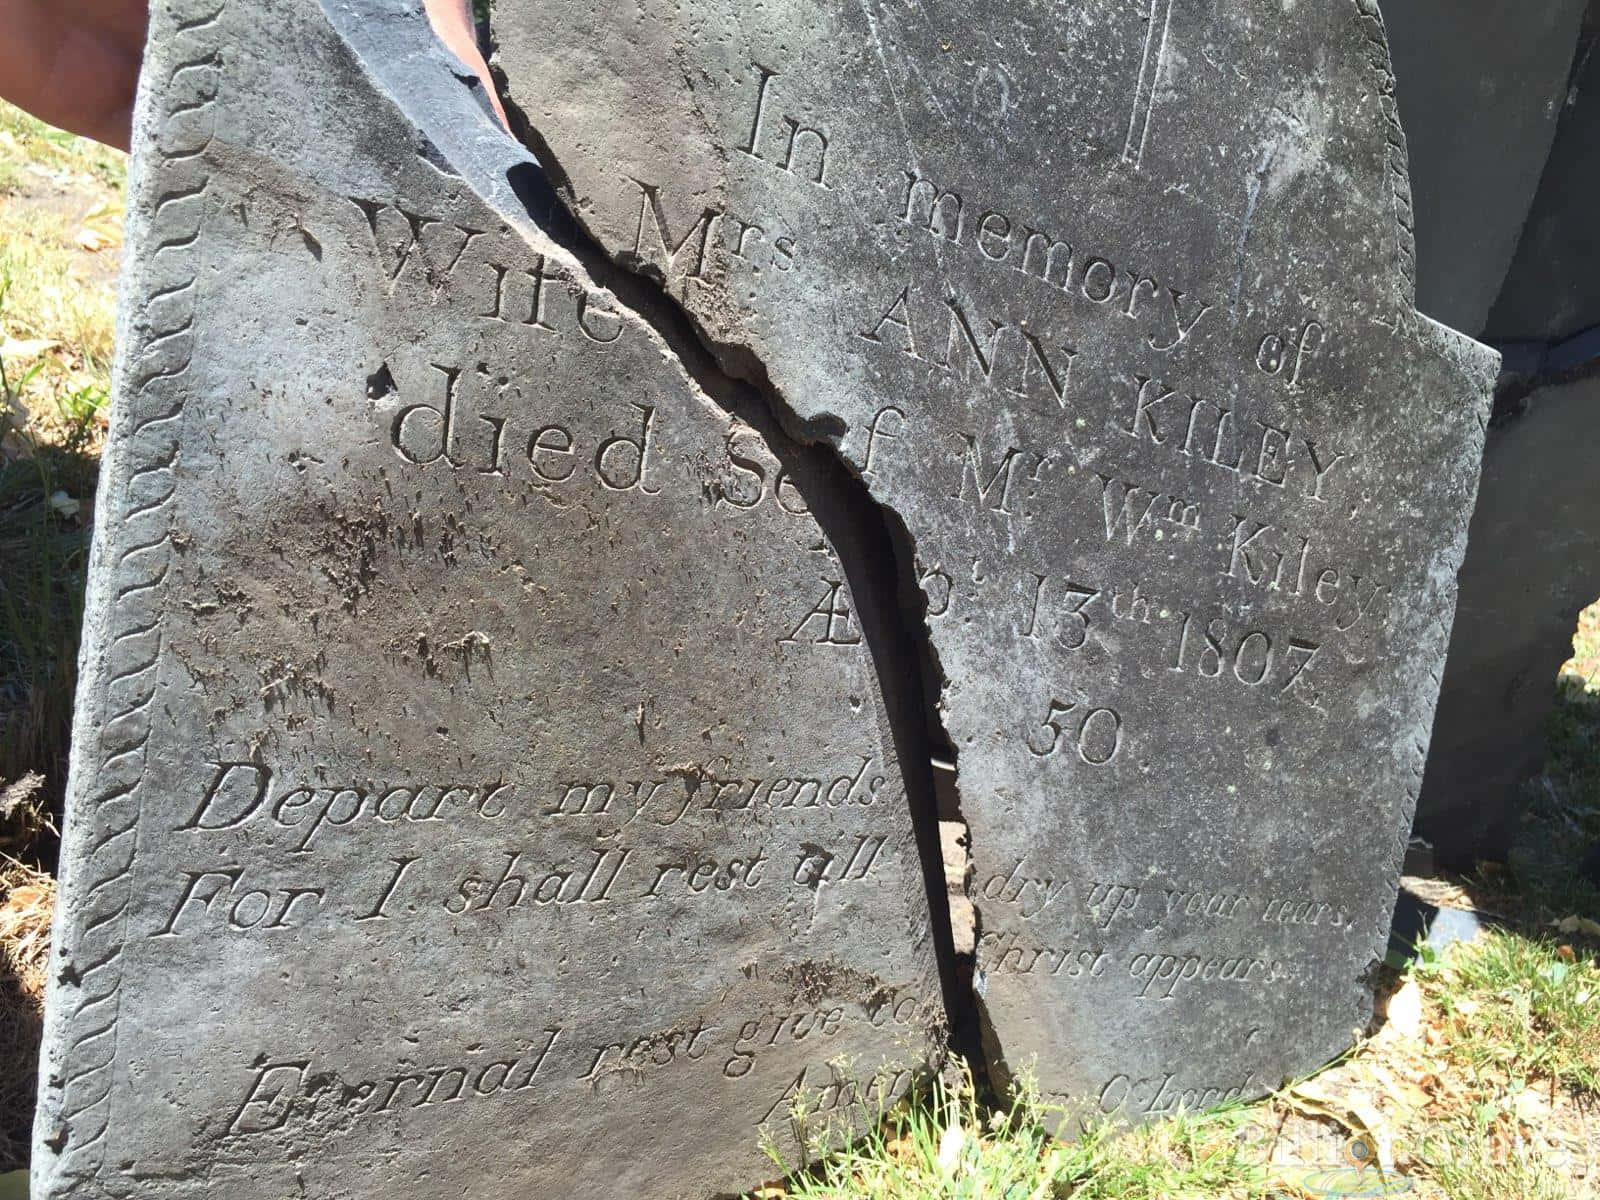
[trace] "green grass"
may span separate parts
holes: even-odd
[[[49,174],[84,175],[105,188],[121,188],[125,177],[125,156],[117,151],[50,126],[14,106],[0,102],[0,194],[10,193],[20,189],[27,179]]]
[[[121,236],[121,191],[125,176],[125,155],[50,127],[0,101],[0,351],[5,357],[10,392],[21,407],[10,405],[13,423],[20,418],[35,440],[56,440],[71,433],[71,427],[99,417],[108,393],[114,334],[114,281]],[[5,415],[0,412],[0,435],[4,434]]]
[[[784,1182],[750,1194],[758,1200],[1186,1200],[1257,1200],[1342,1194],[1319,1173],[1341,1167],[1343,1183],[1377,1196],[1385,1185],[1447,1200],[1544,1200],[1572,1196],[1573,1169],[1562,1153],[1600,1168],[1587,1126],[1574,1127],[1574,1113],[1600,1099],[1600,967],[1565,943],[1497,931],[1476,942],[1422,955],[1405,976],[1419,993],[1424,1029],[1418,1037],[1375,1038],[1317,1076],[1258,1103],[1179,1115],[1132,1131],[1099,1126],[1069,1144],[1055,1140],[1062,1118],[1025,1081],[1012,1101],[999,1107],[984,1104],[969,1079],[933,1081],[846,1149],[829,1154],[840,1131],[796,1108],[789,1128],[804,1148],[802,1164],[788,1161],[763,1140]],[[1331,1136],[1333,1147],[1380,1130],[1394,1148],[1394,1172],[1356,1168],[1324,1139],[1308,1159],[1273,1157],[1289,1122]],[[1356,1099],[1369,1115],[1386,1078],[1431,1078],[1424,1101],[1411,1111],[1388,1107],[1371,1130],[1338,1117]]]
[[[1266,1173],[1243,1133],[1248,1110],[1242,1105],[1196,1115],[1184,1114],[1127,1137],[1107,1125],[1096,1128],[1069,1144],[1053,1136],[1062,1124],[1062,1113],[1043,1102],[1025,1081],[1008,1107],[989,1107],[980,1102],[969,1077],[952,1083],[940,1078],[886,1116],[877,1128],[850,1148],[820,1159],[810,1170],[795,1171],[784,1185],[751,1194],[807,1200],[858,1200],[863,1197],[903,1200],[942,1197],[952,1200],[1041,1200],[1058,1197],[1076,1200],[1164,1200],[1184,1196],[1265,1196]],[[809,1126],[803,1109],[791,1115],[791,1122],[816,1151],[826,1144],[832,1131]],[[768,1153],[780,1171],[792,1168],[767,1140]]]
[[[1516,1147],[1499,1157],[1491,1152],[1488,1131],[1480,1127],[1451,1138],[1433,1167],[1432,1177],[1452,1200],[1571,1200],[1574,1194],[1568,1181],[1545,1161],[1525,1147]]]
[[[1445,1032],[1450,1037],[1455,1064],[1467,1070],[1497,1077],[1509,1088],[1520,1088],[1538,1079],[1579,1094],[1600,1098],[1600,968],[1568,947],[1566,958],[1558,942],[1497,932],[1443,961],[1430,958],[1417,967],[1420,974],[1433,976]]]

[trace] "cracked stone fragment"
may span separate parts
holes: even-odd
[[[939,854],[914,831],[893,723],[899,698],[880,689],[872,548],[839,498],[837,465],[794,444],[714,373],[693,379],[671,342],[526,215],[538,170],[484,115],[405,4],[163,0],[155,6],[135,141],[116,400],[98,510],[34,1169],[35,1197],[699,1197],[745,1189],[770,1174],[760,1127],[794,1157],[790,1109],[800,1103],[839,1128],[873,1115],[937,1057],[944,1018],[922,862]]]
[[[571,210],[618,261],[662,282],[730,368],[769,384],[794,429],[829,443],[905,530],[970,841],[977,922],[976,1001],[993,1068],[1026,1069],[1084,1118],[1140,1118],[1260,1093],[1342,1051],[1371,1014],[1370,970],[1381,960],[1435,703],[1481,447],[1494,355],[1416,313],[1407,163],[1381,21],[1372,0],[1181,4],[1166,0],[860,3],[645,0],[616,11],[563,0],[496,0],[497,63],[523,134],[559,178]]]

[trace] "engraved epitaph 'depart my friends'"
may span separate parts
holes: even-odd
[[[1482,440],[1494,355],[1416,314],[1406,157],[1380,16],[1373,0],[1248,0],[1218,5],[1169,0],[743,4],[730,0],[648,0],[619,11],[561,0],[498,0],[494,30],[514,121],[560,178],[575,214],[617,260],[662,283],[732,368],[764,380],[801,426],[826,439],[907,530],[975,863],[969,890],[979,918],[975,990],[993,1067],[1036,1070],[1044,1089],[1087,1117],[1143,1117],[1262,1092],[1343,1050],[1370,1015],[1370,970],[1381,957],[1431,724]]]
[[[36,1197],[702,1196],[739,1190],[763,1178],[762,1127],[788,1146],[795,1103],[838,1123],[873,1116],[937,1053],[943,1016],[918,845],[872,648],[874,614],[857,596],[823,457],[795,446],[759,412],[728,406],[691,380],[673,347],[534,224],[513,191],[534,165],[477,107],[409,5],[161,0],[155,5],[135,138],[116,398],[98,509],[34,1171]]]

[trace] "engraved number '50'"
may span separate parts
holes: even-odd
[[[1027,738],[1028,750],[1036,757],[1048,757],[1065,744],[1075,747],[1078,756],[1086,764],[1097,766],[1109,764],[1120,751],[1122,739],[1122,717],[1110,708],[1085,708],[1077,703],[1051,699],[1042,723]]]

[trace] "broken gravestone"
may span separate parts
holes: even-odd
[[[899,526],[968,825],[978,926],[974,990],[992,1069],[1024,1071],[1084,1118],[1149,1116],[1262,1092],[1342,1051],[1371,1015],[1371,969],[1382,960],[1445,651],[1495,363],[1492,353],[1416,314],[1407,162],[1381,20],[1372,0],[1182,5],[1170,0],[836,5],[804,0],[754,8],[727,0],[644,0],[619,12],[561,0],[499,0],[493,27],[514,123],[556,176],[572,212],[615,259],[663,284],[728,367],[767,387],[793,429],[833,449]]]
[[[407,6],[169,0],[156,5],[136,124],[117,389],[95,537],[34,1168],[36,1197],[697,1197],[746,1188],[774,1170],[760,1152],[763,1127],[792,1156],[791,1108],[857,1124],[894,1099],[937,1050],[943,1015],[922,866],[939,855],[913,831],[889,696],[877,684],[872,548],[855,534],[829,461],[794,445],[722,380],[695,381],[674,345],[527,216],[538,170],[480,109]]]

